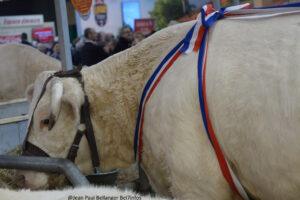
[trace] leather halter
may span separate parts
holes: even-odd
[[[60,77],[58,78],[69,77],[76,78],[81,85],[84,93],[84,102],[80,110],[80,123],[77,130],[75,137],[67,155],[67,159],[74,162],[77,156],[79,145],[83,135],[85,135],[87,139],[90,150],[91,158],[94,171],[95,174],[101,174],[100,169],[100,161],[97,146],[95,139],[94,132],[90,116],[88,96],[85,93],[84,87],[84,83],[82,79],[82,75],[80,71],[82,69],[74,69],[76,70],[64,71],[60,71],[55,73],[49,77],[47,79],[44,83],[41,93],[33,111],[34,113],[40,100],[45,92],[46,87],[50,80],[54,77]],[[30,123],[28,128],[25,140],[23,144],[23,150],[22,155],[30,156],[34,156],[51,157],[40,148],[33,144],[27,141],[29,131],[30,131],[33,121],[31,118]],[[32,117],[33,119],[33,114]]]
[[[95,139],[94,132],[90,116],[88,96],[86,94],[84,88],[84,83],[82,79],[81,68],[77,69],[66,71],[60,71],[55,73],[49,77],[45,81],[41,92],[37,102],[34,107],[33,112],[34,113],[36,109],[39,102],[46,90],[46,86],[53,77],[60,77],[58,78],[69,77],[76,78],[81,85],[84,93],[84,102],[80,110],[80,123],[78,127],[77,132],[75,136],[72,144],[69,150],[67,157],[70,161],[74,162],[77,156],[78,151],[80,142],[84,134],[86,136],[90,150],[92,163],[94,171],[94,174],[86,176],[88,180],[97,184],[112,185],[116,184],[116,182],[120,169],[109,171],[111,172],[100,172],[100,161],[97,146]],[[25,139],[23,144],[23,148],[22,155],[28,156],[32,156],[51,157],[47,153],[40,148],[33,144],[28,141],[27,140],[33,121],[33,115],[32,115]],[[142,168],[138,165],[138,169],[139,176],[134,182],[136,191],[145,193],[152,191],[150,184],[146,175]]]

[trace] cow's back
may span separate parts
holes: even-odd
[[[25,93],[26,88],[29,84],[33,83],[38,74],[46,70],[57,70],[61,69],[60,62],[50,57],[43,54],[36,49],[32,48],[33,47],[17,44],[8,44],[6,45],[0,45],[0,101],[6,101],[17,98],[23,98]]]

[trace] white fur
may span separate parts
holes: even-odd
[[[299,40],[300,30],[300,21],[299,14],[258,20],[221,20],[210,30],[207,66],[207,94],[209,111],[216,134],[229,162],[245,187],[256,199],[295,200],[300,198],[300,144],[299,124],[300,116],[300,69],[300,44]],[[232,192],[221,173],[213,150],[203,127],[197,91],[197,55],[193,53],[181,57],[164,77],[148,103],[145,115],[143,160],[142,165],[155,191],[159,194],[182,199],[225,200],[234,198]],[[133,164],[133,135],[139,99],[144,85],[153,70],[170,50],[185,34],[191,27],[192,23],[186,23],[168,28],[143,41],[135,47],[112,57],[94,66],[83,70],[84,85],[91,104],[91,115],[101,159],[102,170],[106,171],[116,168],[126,169]],[[37,125],[45,110],[49,109],[49,91],[47,90],[34,115],[34,128],[30,133],[29,140],[54,156],[65,157],[75,133],[77,122],[71,113],[72,107],[62,104],[60,117],[52,131],[41,130]],[[80,148],[76,163],[84,173],[90,173],[92,169],[86,139],[80,143]],[[70,84],[71,79],[62,79],[66,90],[82,94],[79,84]]]
[[[16,191],[5,189],[0,189],[1,200],[15,200],[19,199],[26,200],[95,200],[99,200],[111,197],[115,197],[115,200],[155,200],[163,200],[164,198],[145,196],[126,190],[120,190],[115,188],[105,187],[84,187],[82,188],[68,189],[57,191],[59,190],[49,191],[40,191],[20,190]]]
[[[0,102],[14,99],[19,98],[24,98],[25,91],[28,86],[33,83],[39,73],[43,71],[49,70],[53,70],[57,71],[61,69],[61,65],[59,61],[55,59],[45,55],[32,47],[27,45],[15,44],[7,44],[3,45],[0,45]]]

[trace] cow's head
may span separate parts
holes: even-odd
[[[84,95],[81,84],[74,78],[52,78],[47,84],[45,91],[39,101],[38,101],[42,88],[49,73],[42,73],[31,88],[27,90],[27,97],[31,104],[31,108],[29,112],[29,116],[32,116],[31,126],[28,133],[27,141],[38,147],[45,152],[51,157],[66,158],[75,136],[78,126],[80,123],[80,108],[84,101]],[[19,174],[24,175],[25,181],[25,187],[35,189],[47,187],[49,180],[49,176],[44,173],[40,173],[27,171],[20,171]],[[80,148],[81,148],[75,161],[77,165],[83,173],[90,173],[91,167],[89,154],[85,154],[89,151],[86,139],[84,136],[80,144]],[[86,162],[87,159],[90,162]]]

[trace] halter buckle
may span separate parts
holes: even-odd
[[[101,174],[101,170],[100,167],[94,167],[94,175],[98,175],[99,174],[100,175]]]

